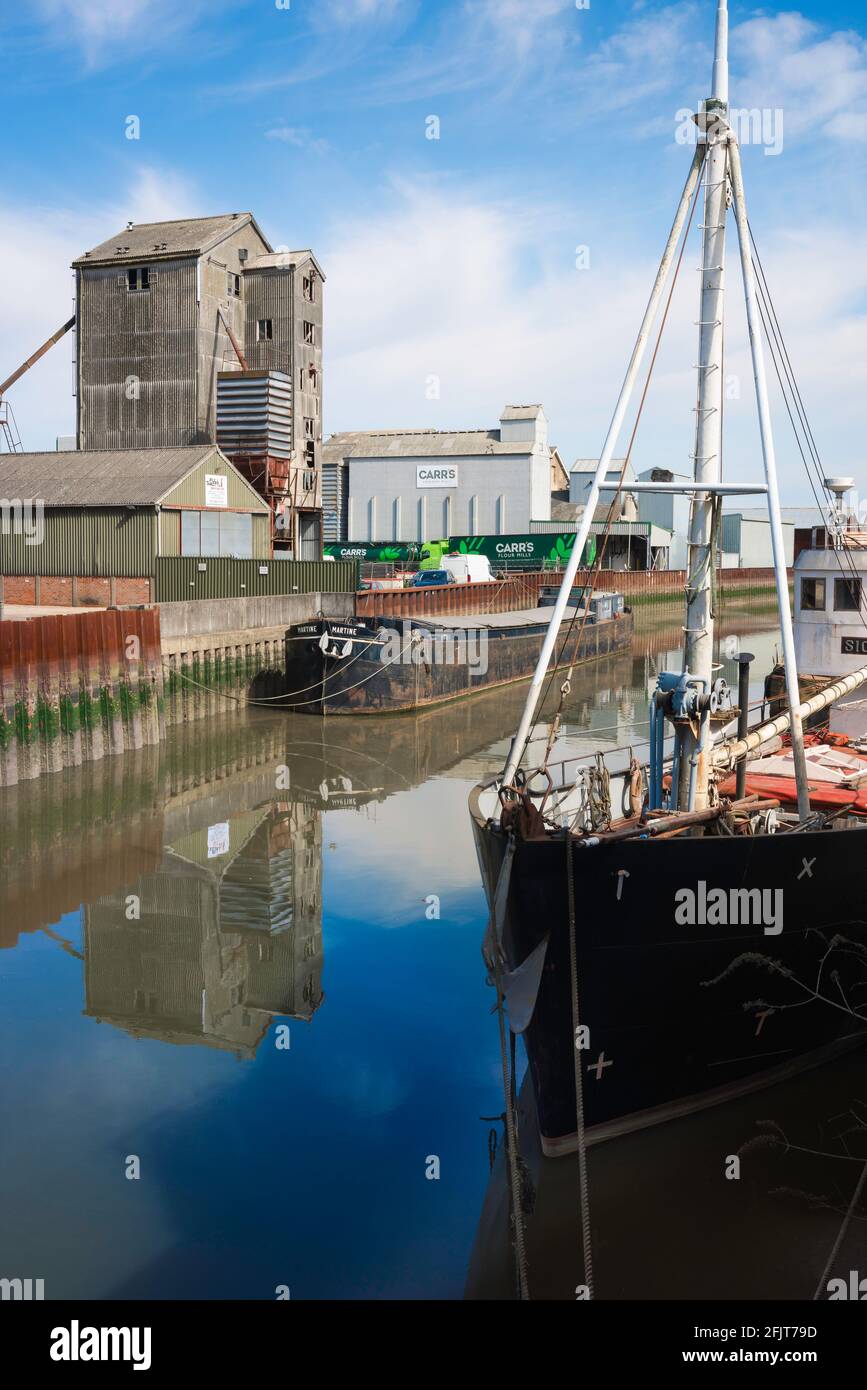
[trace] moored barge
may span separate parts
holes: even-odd
[[[321,715],[389,713],[434,705],[530,678],[536,666],[548,631],[551,608],[544,603],[540,607],[510,612],[340,620],[320,618],[295,625],[286,632],[286,704],[291,710]],[[595,594],[586,607],[570,606],[565,609],[555,666],[568,667],[629,650],[633,635],[633,616],[620,594]]]

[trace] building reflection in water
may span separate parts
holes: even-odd
[[[322,837],[320,812],[304,805],[279,802],[194,831],[167,846],[158,870],[83,907],[86,1014],[132,1034],[178,1044],[199,1044],[252,1057],[276,1016],[310,1020],[322,1001]]]

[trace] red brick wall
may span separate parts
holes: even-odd
[[[115,580],[116,592],[115,603],[120,606],[127,604],[151,603],[151,581],[146,579],[119,578]]]
[[[5,577],[3,581],[4,601],[10,604],[32,604],[36,603],[35,592],[35,579],[31,577]]]
[[[118,606],[151,602],[151,580],[146,578],[80,578],[45,576],[32,577],[6,576],[3,580],[4,601],[9,604],[38,604],[50,606],[108,607],[112,602],[112,582],[114,585],[114,604]]]

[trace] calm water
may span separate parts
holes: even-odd
[[[480,954],[485,911],[465,805],[472,783],[500,766],[524,696],[519,688],[410,718],[328,721],[252,711],[175,729],[166,745],[1,793],[0,1040],[4,1060],[0,1170],[0,1276],[45,1278],[47,1298],[272,1298],[281,1284],[296,1298],[460,1298],[472,1261],[476,1292],[502,1291],[504,1256],[483,1234],[491,1201],[486,1117],[502,1111],[497,1033]],[[633,654],[577,674],[564,728],[564,752],[641,739],[656,670],[677,660],[678,623],[657,615],[642,619]],[[775,635],[765,619],[731,618],[729,626],[756,655],[757,680],[772,663]],[[630,1162],[665,1161],[665,1140],[636,1138]],[[541,1249],[539,1277],[562,1295],[553,1243]],[[628,1239],[613,1264],[612,1289],[636,1256]],[[571,1164],[557,1178],[567,1208],[575,1202]],[[677,1267],[688,1281],[689,1255]]]

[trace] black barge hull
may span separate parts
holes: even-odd
[[[549,624],[545,609],[536,620],[526,621],[523,614],[468,615],[448,623],[434,618],[405,620],[389,618],[340,622],[320,619],[292,626],[286,634],[286,705],[294,711],[317,714],[380,714],[435,705],[530,678],[535,668]],[[569,621],[564,621],[556,666],[583,663],[631,649],[633,634],[633,614],[627,610],[603,622],[588,622],[581,631],[580,618],[569,634]]]
[[[813,1065],[867,1037],[867,925],[863,899],[866,877],[856,866],[867,852],[867,827],[788,834],[620,842],[585,849],[572,840],[578,999],[578,1040],[585,1137],[589,1143],[724,1101]],[[575,1151],[578,1136],[569,903],[565,839],[518,840],[511,874],[504,938],[506,971],[515,970],[547,935],[548,943],[535,1009],[524,1034],[544,1151],[551,1156]],[[704,889],[780,891],[782,931],[767,933],[762,925],[678,925],[675,895],[685,888],[698,892]],[[474,832],[489,899],[495,886],[507,841],[497,824],[483,820],[475,790],[471,804]]]

